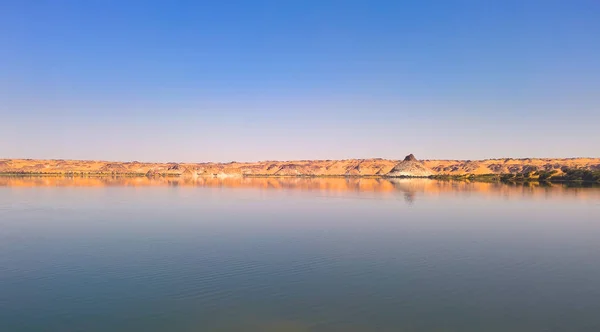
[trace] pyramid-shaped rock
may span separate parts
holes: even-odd
[[[391,177],[425,177],[430,176],[435,174],[435,172],[427,167],[421,162],[417,160],[413,154],[409,154],[411,155],[406,156],[403,161],[399,162],[391,171],[386,174],[386,176]]]

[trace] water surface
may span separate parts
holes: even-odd
[[[535,185],[511,185],[421,180],[346,179],[269,179],[25,178],[0,178],[0,331],[600,331],[600,189]]]

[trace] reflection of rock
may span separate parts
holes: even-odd
[[[36,176],[0,176],[0,187],[94,187],[117,186],[137,187],[156,186],[187,186],[221,188],[250,188],[280,190],[313,191],[325,192],[329,194],[343,196],[345,192],[350,192],[353,198],[358,191],[363,195],[375,195],[379,197],[392,197],[397,200],[403,198],[406,202],[411,204],[422,197],[437,195],[477,195],[519,199],[526,197],[532,197],[543,200],[562,199],[566,197],[579,200],[600,201],[600,187],[590,188],[583,187],[577,188],[571,185],[534,183],[508,185],[499,183],[458,181],[454,180],[444,181],[429,179],[389,178],[385,179],[365,178],[302,178],[294,177],[280,178],[268,177],[250,178],[241,176],[220,178],[210,176],[191,178],[166,176],[148,177],[114,176],[77,176],[71,177],[54,176],[50,177]]]
[[[411,155],[406,156],[404,160],[397,164],[386,176],[391,177],[424,177],[433,175],[435,173],[433,171],[425,166],[419,161],[415,158],[413,154],[409,154]]]
[[[410,205],[414,204],[416,197],[416,193],[414,192],[405,192],[404,195],[405,202]]]
[[[418,193],[423,193],[427,184],[431,183],[433,180],[425,179],[391,178],[386,180],[394,187],[394,190],[398,191],[403,192],[404,199],[407,204],[412,205],[415,201]]]

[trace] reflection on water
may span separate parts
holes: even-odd
[[[453,180],[448,181],[425,179],[348,178],[336,177],[327,178],[285,177],[231,177],[227,178],[207,177],[192,178],[164,177],[150,178],[144,177],[31,177],[0,176],[0,187],[119,187],[123,186],[130,187],[164,186],[181,187],[234,188],[247,188],[281,190],[321,191],[329,193],[372,193],[380,196],[400,194],[409,205],[418,200],[418,195],[454,195],[477,194],[492,196],[500,196],[507,199],[524,197],[546,199],[571,197],[578,198],[600,199],[600,190],[596,187],[579,187],[565,184],[537,183],[508,184],[502,183],[476,182]]]

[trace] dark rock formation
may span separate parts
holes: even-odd
[[[404,161],[417,161],[416,157],[412,154],[407,155],[404,159]]]

